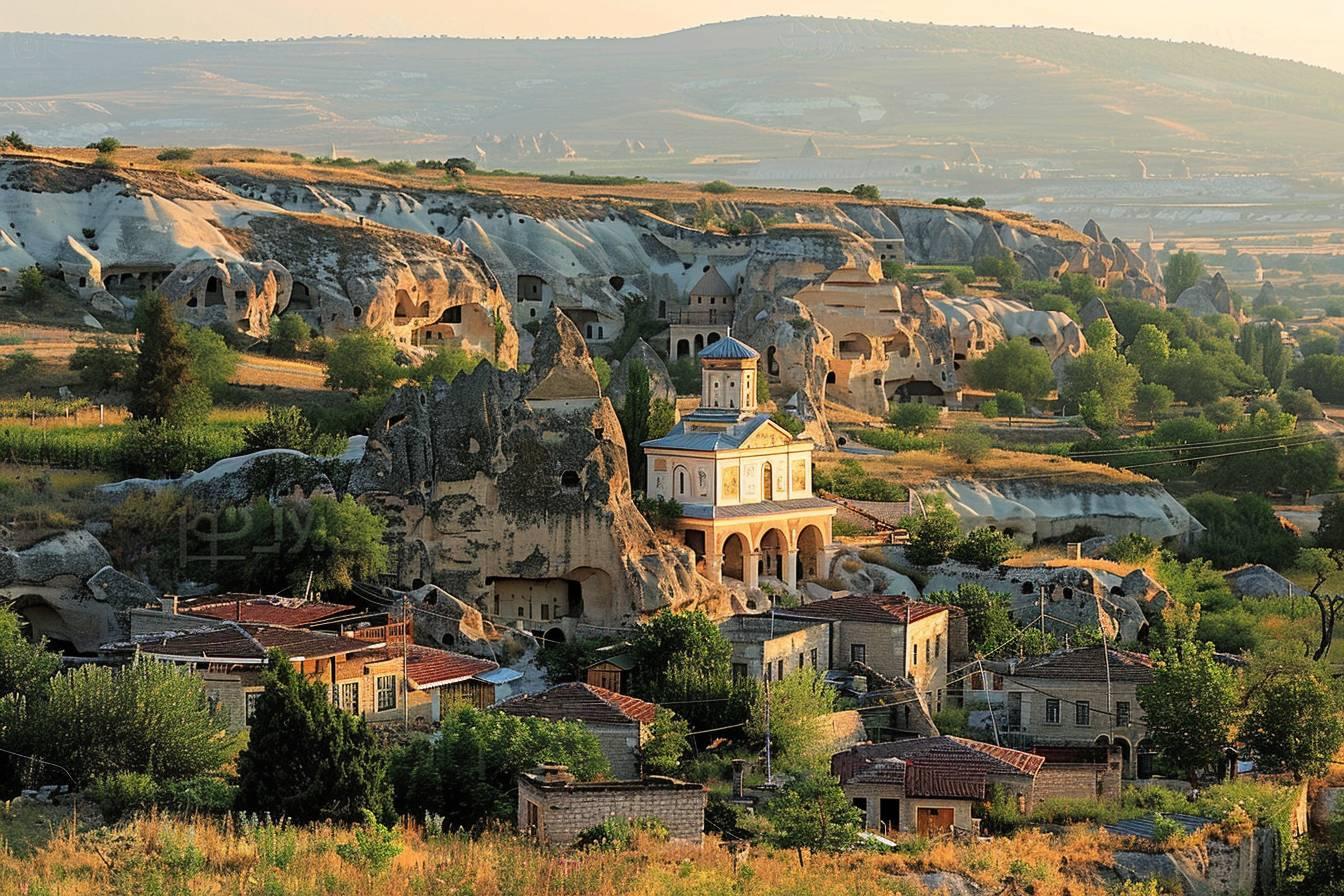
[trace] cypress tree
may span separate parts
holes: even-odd
[[[177,420],[185,409],[195,410],[199,400],[192,370],[192,353],[168,304],[159,294],[150,292],[141,299],[136,310],[136,323],[142,334],[129,407],[135,418],[145,420]]]

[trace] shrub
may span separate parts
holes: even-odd
[[[1167,844],[1185,835],[1185,828],[1177,822],[1173,821],[1161,813],[1153,815],[1153,839],[1156,844]]]
[[[183,161],[192,159],[194,155],[194,150],[186,147],[173,147],[162,150],[156,157],[158,161]]]
[[[0,139],[0,147],[7,145],[14,150],[23,151],[32,151],[33,147],[16,131],[12,131],[4,137]]]
[[[96,150],[101,154],[110,154],[115,152],[123,146],[120,141],[114,137],[108,136],[87,145],[86,148]]]
[[[888,502],[901,502],[907,500],[908,492],[902,485],[866,472],[859,461],[846,458],[833,468],[813,470],[813,489],[829,492],[853,500]]]
[[[106,170],[115,169],[120,166],[111,153],[105,152],[99,152],[92,163],[92,167],[96,169]]]
[[[638,509],[652,527],[668,531],[672,531],[684,512],[681,504],[674,499],[666,499],[658,497],[646,497],[642,495],[637,495],[635,500]]]
[[[124,341],[104,335],[95,338],[93,343],[78,346],[69,359],[69,369],[78,373],[81,383],[96,392],[104,392],[119,388],[128,383],[136,368],[136,353],[130,350]]]
[[[878,187],[874,185],[860,183],[850,190],[851,195],[858,199],[870,201],[878,201],[881,197],[880,191]]]
[[[948,296],[953,297],[962,296],[965,292],[965,284],[956,273],[949,272],[945,274],[941,282],[940,291]]]
[[[400,175],[409,174],[415,172],[415,167],[412,163],[402,160],[394,160],[381,165],[377,169],[382,173]]]
[[[937,406],[915,402],[898,403],[891,407],[888,416],[889,422],[898,429],[909,432],[923,432],[936,426],[941,419],[941,411]]]
[[[983,459],[992,448],[992,437],[973,423],[964,422],[956,424],[944,439],[944,447],[953,456],[969,464],[975,463]]]
[[[267,406],[265,420],[243,430],[244,450],[251,452],[272,449],[289,449],[306,453],[312,453],[317,433],[298,407]]]
[[[158,797],[158,786],[152,775],[140,772],[121,772],[99,779],[91,789],[91,797],[98,805],[106,823],[112,824],[129,814],[150,809],[156,805]]]
[[[736,192],[737,188],[733,185],[721,179],[717,179],[703,184],[700,187],[701,192],[712,194],[730,194]]]
[[[32,304],[40,301],[46,297],[47,291],[45,278],[39,267],[33,265],[21,271],[17,279],[17,294],[20,301],[28,304]]]
[[[910,541],[906,548],[906,556],[909,561],[920,566],[929,566],[942,562],[949,554],[960,538],[958,517],[941,496],[934,495],[925,502],[925,513],[921,515],[912,515],[901,520],[901,526],[907,530],[910,536]]]
[[[238,787],[227,779],[217,776],[196,776],[189,778],[165,782],[159,789],[158,799],[161,806],[189,814],[207,813],[212,814],[225,814],[234,807]]]
[[[1121,537],[1105,549],[1102,555],[1104,559],[1123,564],[1141,564],[1147,561],[1158,549],[1158,545],[1150,538],[1139,533],[1131,532]]]
[[[989,569],[999,565],[1008,559],[1021,553],[1021,548],[1010,536],[989,527],[977,527],[972,530],[952,548],[950,556],[957,561],[974,565],[982,569]]]
[[[806,427],[803,421],[796,416],[785,411],[776,411],[771,416],[771,420],[778,425],[794,436],[800,435]]]
[[[403,850],[399,832],[380,823],[368,809],[363,809],[364,824],[353,828],[354,842],[337,844],[336,852],[342,859],[374,876],[380,875],[388,869],[393,861]]]
[[[306,346],[312,334],[311,328],[303,318],[296,314],[289,313],[272,318],[269,325],[268,342],[272,353],[284,357],[292,357]]]

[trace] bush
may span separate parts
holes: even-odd
[[[855,186],[850,192],[852,196],[860,200],[875,201],[880,200],[881,196],[879,188],[875,185],[865,184],[862,183]]]
[[[952,297],[957,297],[965,294],[965,284],[956,273],[948,272],[943,278],[940,287],[940,291],[946,295]]]
[[[853,500],[888,502],[901,502],[908,499],[908,491],[900,484],[866,472],[859,461],[852,459],[844,459],[835,468],[814,470],[813,481],[814,490],[824,491]]]
[[[152,775],[139,772],[121,772],[101,779],[92,786],[90,796],[98,805],[106,823],[112,824],[131,813],[149,810],[158,803],[158,786]]]
[[[165,782],[159,789],[158,800],[160,806],[188,814],[223,814],[231,811],[234,805],[238,788],[227,779],[217,776],[197,776],[184,779]]]
[[[1104,559],[1119,563],[1140,565],[1146,562],[1158,549],[1158,545],[1150,538],[1139,533],[1130,532],[1121,537],[1105,549],[1102,555]]]
[[[378,170],[382,173],[397,175],[409,174],[415,172],[415,167],[412,163],[402,160],[394,160],[378,166]]]
[[[666,499],[658,497],[646,497],[638,494],[635,499],[637,508],[653,528],[672,532],[676,524],[683,514],[682,505],[674,499]]]
[[[990,569],[1021,553],[1021,548],[1010,536],[989,527],[978,527],[973,529],[952,548],[950,556],[960,562],[974,565],[982,569]]]
[[[136,353],[130,350],[123,340],[104,335],[95,338],[94,343],[79,345],[72,354],[69,361],[69,369],[78,373],[81,383],[95,392],[105,392],[120,388],[128,383],[136,368]]]
[[[805,429],[805,425],[801,419],[791,413],[784,411],[776,411],[771,416],[771,420],[778,425],[794,436],[800,435]]]
[[[186,147],[173,147],[162,150],[156,157],[158,161],[183,161],[192,159],[194,155],[194,150]]]
[[[96,150],[101,154],[110,154],[115,152],[120,149],[122,145],[120,141],[116,138],[108,136],[87,145],[86,148]]]
[[[956,424],[944,439],[944,447],[952,456],[970,465],[984,459],[992,448],[992,437],[975,424],[964,422]]]
[[[289,449],[306,453],[312,453],[316,439],[316,432],[298,407],[267,406],[265,420],[243,430],[244,450],[251,452],[272,449]]]
[[[269,327],[268,340],[271,353],[283,357],[293,357],[306,346],[313,332],[305,320],[297,314],[288,313],[272,318]]]
[[[737,188],[733,185],[721,179],[717,179],[703,184],[700,187],[701,192],[720,195],[725,194],[730,194],[736,192]]]
[[[915,402],[898,403],[891,407],[888,417],[889,422],[898,429],[909,432],[923,432],[937,426],[941,419],[941,411],[937,406]]]
[[[12,131],[4,137],[0,139],[0,148],[7,146],[15,150],[29,152],[34,148],[16,131]]]
[[[656,838],[665,840],[669,833],[660,820],[649,818],[639,818],[632,820],[620,817],[611,817],[596,825],[580,832],[573,845],[576,849],[619,852],[627,851],[633,847],[636,832],[641,831],[647,832]]]
[[[47,296],[47,290],[45,278],[40,268],[35,265],[22,270],[17,279],[17,293],[19,300],[30,305],[42,300]]]
[[[1153,816],[1153,841],[1158,844],[1167,844],[1185,835],[1185,828],[1177,822],[1173,821],[1159,812]]]
[[[912,515],[901,520],[901,526],[910,534],[910,541],[906,548],[906,557],[910,562],[920,566],[930,566],[945,560],[959,540],[960,534],[958,517],[941,496],[934,495],[925,502],[925,513],[921,515]]]

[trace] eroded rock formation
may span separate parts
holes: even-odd
[[[632,503],[621,427],[609,400],[603,397],[586,346],[576,327],[561,313],[544,317],[527,375],[483,365],[448,384],[438,381],[429,389],[405,386],[390,399],[349,486],[392,520],[398,581],[431,583],[475,604],[491,619],[517,619],[515,595],[558,588],[567,597],[560,618],[546,621],[569,636],[584,624],[620,627],[662,608],[702,607],[720,613],[726,606],[726,595],[696,573],[689,550],[661,543]]]

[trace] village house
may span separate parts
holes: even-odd
[[[611,766],[613,777],[624,779],[638,778],[641,773],[641,748],[649,738],[657,707],[651,703],[581,682],[570,682],[557,685],[539,694],[518,696],[499,704],[497,710],[516,716],[542,718],[557,721],[572,721],[580,723],[598,739],[601,749]]]
[[[1147,735],[1146,721],[1137,694],[1139,686],[1152,682],[1154,662],[1143,654],[1096,646],[1057,652],[1040,657],[984,664],[990,672],[976,685],[987,685],[993,702],[1002,706],[999,714],[1005,739],[1018,747],[1088,748],[1114,746],[1119,750],[1125,778],[1151,777],[1153,750]]]
[[[738,614],[719,622],[719,630],[732,646],[732,671],[735,679],[780,680],[788,673],[804,668],[828,670],[831,653],[830,643],[831,627],[826,621],[785,618],[773,614],[763,615]]]
[[[666,436],[643,443],[648,463],[648,495],[680,503],[683,514],[675,526],[712,582],[731,580],[751,589],[767,578],[792,591],[804,579],[822,574],[834,552],[830,532],[836,505],[812,495],[812,439],[793,435],[759,411],[757,403],[757,351],[729,335],[700,352],[703,390],[698,408],[680,420]]]
[[[340,621],[356,611],[353,605],[271,595],[227,593],[202,597],[188,598],[165,594],[156,604],[130,610],[130,632],[132,637],[217,628],[219,623],[225,621],[292,628],[314,628],[334,630],[340,628]]]
[[[843,791],[864,814],[866,827],[885,832],[912,832],[924,838],[954,833],[979,833],[975,809],[992,798],[997,787],[1023,811],[1029,811],[1034,802],[1035,781],[1045,758],[1020,751],[945,735],[858,746],[832,757],[832,774],[839,778]]]
[[[865,594],[851,594],[777,611],[776,616],[830,623],[831,656],[828,661],[829,668],[847,668],[855,664],[868,667],[887,679],[910,681],[920,692],[930,713],[941,711],[947,698],[950,614],[948,607],[912,600],[904,596]]]
[[[567,846],[574,843],[582,833],[612,818],[656,820],[666,828],[670,841],[702,845],[708,792],[706,785],[660,777],[632,780],[577,782],[564,765],[543,765],[531,772],[519,775],[517,828],[547,846]]]
[[[635,665],[635,657],[625,649],[630,645],[624,644],[620,652],[600,649],[596,652],[608,654],[585,668],[585,681],[589,684],[619,694],[629,693]]]
[[[221,622],[213,628],[137,639],[136,648],[145,656],[190,667],[203,679],[212,708],[227,713],[230,728],[237,731],[250,725],[258,698],[263,691],[262,675],[269,651],[281,649],[300,673],[328,688],[334,704],[371,722],[411,720],[437,721],[442,707],[457,700],[484,707],[494,702],[494,685],[479,676],[499,668],[495,662],[412,644],[405,659],[400,646],[309,630],[248,623]]]
[[[669,360],[675,361],[691,357],[724,337],[733,322],[737,290],[726,281],[716,266],[711,265],[691,289],[685,309],[674,308],[668,311],[669,335]]]

